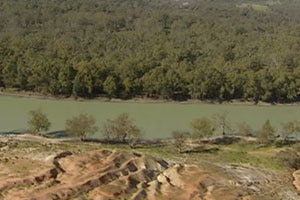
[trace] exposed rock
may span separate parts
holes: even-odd
[[[146,199],[147,195],[147,192],[143,189],[138,190],[135,194],[134,193],[131,199],[132,200],[141,200]]]
[[[127,153],[115,151],[104,150],[100,150],[81,155],[74,155],[70,152],[62,152],[53,157],[53,167],[25,177],[17,179],[7,179],[0,188],[3,193],[3,199],[43,199],[47,200],[54,199],[71,199],[80,198],[81,194],[86,194],[89,198],[94,199],[130,198],[131,199],[152,199],[159,195],[163,194],[162,189],[168,193],[176,187],[185,189],[178,170],[179,165],[171,166],[165,160],[143,155],[140,153]]]
[[[60,153],[54,157],[54,160],[56,160],[67,157],[68,156],[72,155],[72,152],[68,151],[65,151]]]
[[[294,179],[293,183],[295,187],[298,191],[300,194],[300,170],[295,171],[293,174],[292,173]]]
[[[222,175],[211,173],[211,171],[205,170],[196,165],[176,164],[172,165],[165,160],[135,152],[135,153],[106,150],[98,150],[79,155],[75,155],[68,151],[57,154],[50,163],[44,159],[45,166],[38,170],[32,171],[24,177],[7,177],[4,179],[0,179],[0,198],[6,200],[31,199],[29,200],[79,199],[107,200],[112,199],[130,199],[134,200],[145,199],[151,200],[156,199],[204,200],[227,199],[240,199],[251,200],[253,191],[259,191],[259,184],[267,180],[272,182],[271,175],[263,174],[267,179],[256,176],[251,174],[258,174],[262,176],[259,172],[254,173],[255,168],[248,166],[235,166],[231,165],[219,167],[227,173],[234,174],[230,180]],[[294,194],[285,194],[285,197],[290,197]]]

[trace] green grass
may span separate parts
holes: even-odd
[[[269,7],[266,5],[259,4],[249,3],[243,3],[236,6],[240,8],[245,8],[250,7],[255,10],[258,11],[260,11],[265,12],[269,10]]]
[[[251,142],[242,141],[238,142],[228,146],[228,150],[224,151],[220,151],[220,159],[222,159],[226,162],[237,162],[259,166],[272,169],[284,169],[284,168],[279,162],[276,158],[277,152],[278,154],[278,149],[274,144],[262,145],[259,144],[255,142]]]
[[[219,157],[222,162],[229,163],[237,163],[250,164],[250,165],[262,167],[272,169],[284,169],[278,161],[273,157],[253,155],[253,154],[245,152],[232,151],[229,151],[225,152],[220,152],[221,155]]]
[[[252,4],[252,8],[255,10],[260,11],[264,11],[264,12],[269,10],[269,7],[264,5],[256,4]]]

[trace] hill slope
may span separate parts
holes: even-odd
[[[50,199],[140,199],[200,199],[207,200],[220,199],[224,200],[241,199],[247,200],[262,199],[298,199],[297,191],[292,186],[292,178],[286,171],[267,168],[253,164],[225,162],[217,159],[217,155],[209,154],[210,159],[203,154],[201,159],[193,160],[194,155],[180,155],[168,156],[166,160],[141,151],[148,151],[140,148],[141,152],[124,150],[114,150],[110,148],[100,149],[101,145],[96,143],[86,143],[46,139],[34,137],[35,140],[25,137],[16,136],[13,141],[6,136],[1,138],[0,181],[0,198],[5,200],[16,199]],[[225,157],[228,152],[224,148],[223,153]],[[295,172],[295,179],[298,179]]]
[[[91,0],[84,2],[79,0],[41,1],[4,0],[0,4],[1,17],[0,28],[0,87],[31,91],[47,94],[90,98],[100,96],[127,98],[144,96],[154,98],[191,99],[211,99],[215,100],[248,99],[257,101],[282,102],[299,101],[300,95],[300,58],[299,48],[300,40],[299,12],[300,6],[299,1],[238,1],[234,0],[226,1],[163,1],[155,0],[147,1]]]

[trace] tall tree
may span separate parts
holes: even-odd
[[[228,112],[226,111],[219,113],[214,116],[213,117],[214,120],[216,125],[220,129],[223,136],[225,136],[227,132],[231,130],[231,126],[230,121],[228,117]]]

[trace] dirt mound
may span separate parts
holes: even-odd
[[[296,170],[298,171],[295,171],[292,175],[294,179],[293,184],[300,194],[300,170]]]
[[[111,150],[98,150],[79,155],[72,154],[71,152],[62,152],[53,157],[51,165],[40,166],[40,170],[31,171],[28,175],[21,177],[10,177],[0,180],[0,198],[9,200],[14,199],[30,200],[75,199],[90,199],[97,200],[120,199],[130,199],[134,200],[143,199],[178,199],[182,200],[189,199],[203,199],[207,200],[218,199],[244,199],[249,199],[252,191],[240,185],[229,184],[227,180],[222,176],[211,174],[195,165],[170,164],[165,160],[139,153],[133,152],[123,152]]]

